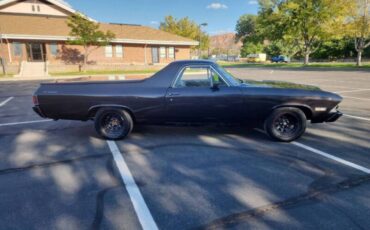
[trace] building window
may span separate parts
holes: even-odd
[[[22,56],[22,43],[14,42],[13,45],[13,50],[14,56]]]
[[[40,7],[41,6],[37,5],[37,11],[40,12]]]
[[[164,47],[160,47],[160,58],[166,58],[166,48]]]
[[[112,45],[109,45],[105,47],[105,57],[108,57],[109,58],[113,56],[113,52]]]
[[[168,50],[168,54],[169,58],[170,58],[174,59],[175,57],[175,48],[173,47],[169,47]]]
[[[50,43],[50,49],[51,55],[56,56],[57,56],[58,52],[58,47],[56,43],[52,43],[51,45]]]
[[[32,5],[32,12],[35,12],[35,5]]]
[[[121,45],[116,45],[115,48],[115,53],[116,57],[122,58],[123,56],[123,46]]]

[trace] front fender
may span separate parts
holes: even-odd
[[[284,104],[280,104],[273,107],[272,110],[274,110],[278,108],[287,107],[292,107],[300,109],[305,113],[307,120],[310,120],[312,118],[313,114],[313,110],[309,105],[297,103],[282,103]]]

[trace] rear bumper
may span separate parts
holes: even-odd
[[[43,114],[43,113],[40,107],[38,106],[34,106],[33,108],[34,112],[38,114],[40,117],[45,118],[47,117]]]

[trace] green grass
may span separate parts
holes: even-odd
[[[77,72],[79,71],[71,72],[54,72],[56,73],[51,72],[50,75],[53,76],[70,76],[89,75],[111,75],[130,74],[149,74],[157,72],[159,70],[100,70],[95,70],[97,71]]]
[[[10,74],[4,75],[5,74],[0,74],[0,78],[5,78],[6,77],[7,78],[12,77],[14,76]]]
[[[288,82],[280,81],[262,81],[248,80],[244,80],[242,81],[248,84],[261,85],[265,85],[277,88],[286,88],[295,89],[314,90],[321,90],[320,88],[315,86],[309,85],[297,84]]]
[[[228,62],[219,62],[220,65],[224,67],[261,67],[282,68],[334,68],[342,69],[340,68],[361,69],[370,69],[370,64],[368,63],[363,64],[363,66],[359,67],[357,67],[355,63],[312,63],[308,65],[304,65],[301,63],[265,63],[267,64],[259,63],[240,63],[234,62],[236,63]]]

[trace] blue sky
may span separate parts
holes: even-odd
[[[258,7],[257,1],[253,0],[221,0],[217,1],[209,0],[124,0],[65,0],[75,9],[80,11],[97,20],[103,22],[111,22],[137,24],[145,25],[154,27],[158,27],[159,23],[167,15],[172,15],[177,18],[179,18],[187,16],[199,23],[207,22],[208,26],[205,30],[212,35],[221,33],[234,31],[236,22],[241,15],[247,13],[256,14]]]

